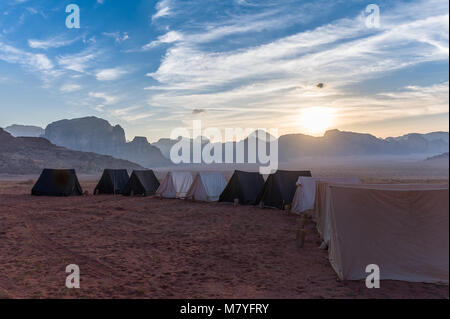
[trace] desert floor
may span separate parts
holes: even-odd
[[[0,181],[0,297],[7,298],[449,298],[449,286],[391,281],[382,281],[380,289],[366,289],[364,282],[339,282],[327,259],[327,252],[318,248],[320,241],[312,222],[308,222],[306,244],[301,250],[295,245],[296,217],[278,210],[243,207],[214,203],[210,204],[176,200],[163,200],[154,198],[111,196],[87,196],[67,198],[31,197],[29,194],[33,181]],[[65,287],[66,267],[69,263],[79,265],[81,272],[81,289],[69,289]],[[91,193],[95,183],[83,182],[82,186]]]

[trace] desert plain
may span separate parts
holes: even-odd
[[[298,248],[296,242],[297,216],[275,209],[264,209],[254,206],[237,206],[220,203],[201,203],[184,200],[162,199],[152,197],[96,196],[89,195],[65,198],[47,197],[32,197],[29,192],[37,176],[3,176],[0,183],[0,298],[314,298],[449,298],[449,286],[395,281],[381,281],[381,289],[367,289],[364,281],[339,281],[328,260],[327,251],[319,249],[320,240],[312,220],[306,220],[307,233],[304,248]],[[80,289],[68,289],[65,285],[68,264],[77,264],[80,269]],[[91,195],[96,183],[93,176],[84,176],[79,179],[83,188]],[[448,178],[428,179],[419,176],[414,182],[448,184]],[[367,175],[370,182],[388,182],[386,178],[376,179]],[[411,180],[397,179],[389,182],[408,182]]]

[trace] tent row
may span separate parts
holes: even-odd
[[[190,172],[169,172],[160,185],[152,171],[134,171],[129,179],[126,171],[105,170],[96,188],[96,194],[155,195],[164,198],[184,198],[202,201],[237,202],[243,205],[252,204],[281,208],[290,204],[292,212],[302,214],[307,212],[311,214],[323,243],[323,248],[328,247],[329,261],[341,280],[361,280],[367,277],[366,269],[368,265],[375,264],[379,267],[381,280],[399,280],[415,282],[443,283],[448,284],[449,274],[449,186],[404,184],[376,185],[362,184],[358,178],[312,178],[309,171],[280,171],[268,176],[267,181],[258,173],[235,171],[228,184],[220,173],[197,173],[194,178]],[[31,192],[35,195],[55,195],[59,196],[82,195],[82,190],[74,170],[49,170],[45,169]]]
[[[266,182],[261,174],[254,172],[235,171],[228,184],[221,173],[213,172],[199,172],[194,175],[189,172],[169,172],[160,184],[152,170],[142,171],[134,171],[129,178],[127,170],[105,169],[94,191],[95,195],[105,194],[140,195],[148,196],[153,195],[163,198],[179,198],[210,202],[233,202],[237,201],[242,205],[254,205],[259,204],[263,206],[284,209],[285,205],[291,205],[296,189],[296,182],[300,176],[311,176],[311,171],[287,171],[279,170],[275,173],[268,176]],[[32,195],[65,196],[79,195],[83,193],[74,170],[57,170],[45,169],[36,183],[32,191]]]
[[[152,170],[140,171],[135,171],[129,176],[127,170],[123,170],[105,169],[99,181],[94,190],[94,195],[107,194],[140,195],[148,196],[154,194],[159,186],[159,182]],[[78,196],[84,194],[74,169],[44,169],[31,191],[32,195],[39,196]]]
[[[359,280],[367,278],[366,267],[371,264],[375,264],[379,267],[381,280],[398,280],[414,282],[440,283],[449,284],[449,186],[436,185],[390,184],[362,184],[358,178],[324,178],[300,177],[297,182],[297,188],[291,210],[296,213],[311,213],[319,234],[323,240],[322,247],[328,249],[330,263],[341,280]]]

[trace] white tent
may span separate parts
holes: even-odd
[[[164,179],[156,192],[156,196],[167,198],[184,198],[192,184],[193,180],[192,174],[188,172],[169,172]]]
[[[219,173],[206,173],[202,172],[197,174],[192,185],[187,194],[186,198],[195,200],[200,201],[208,201],[206,202],[218,201],[221,194],[226,186],[226,181],[223,175]]]
[[[374,263],[380,268],[380,280],[400,280],[413,282],[448,283],[449,275],[449,192],[448,187],[427,185],[366,185],[362,186],[348,185],[329,185],[330,233],[329,258],[332,266],[341,280],[358,280],[367,278],[366,267]]]
[[[333,183],[354,184],[360,184],[361,182],[359,178],[322,178],[308,177],[300,176],[298,179],[296,184],[297,186],[296,190],[292,204],[291,211],[298,214],[314,209],[314,205],[316,196],[316,183],[319,182]]]

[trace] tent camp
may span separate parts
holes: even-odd
[[[283,209],[285,205],[291,204],[293,198],[296,190],[296,183],[299,176],[307,176],[311,177],[311,171],[287,171],[279,170],[275,173],[270,175],[269,176],[266,181],[262,190],[258,196],[255,204],[261,203],[265,206],[278,208]]]
[[[44,169],[36,183],[32,189],[31,194],[37,196],[71,196],[82,195],[82,189],[80,185],[74,169]]]
[[[221,193],[222,193],[226,186],[226,182],[225,178],[222,174],[218,173],[213,173],[209,172],[207,173],[203,172],[197,174],[186,196],[187,199],[192,199],[198,201],[204,201],[209,202],[218,201]]]
[[[124,169],[105,169],[100,180],[94,190],[94,195],[101,194],[121,194],[129,179],[128,171]]]
[[[160,184],[153,171],[151,170],[146,170],[142,171],[136,170],[132,172],[132,173],[128,182],[124,188],[122,194],[126,196],[134,195],[138,195],[149,196],[155,194]]]
[[[233,203],[235,199],[239,199],[239,204],[244,205],[254,204],[258,195],[264,186],[264,179],[262,175],[257,172],[247,172],[236,170],[232,176],[230,180],[225,189],[220,196],[219,202],[229,202]]]
[[[439,186],[407,185],[385,187],[378,185],[360,187],[359,185],[329,185],[329,192],[331,233],[329,251],[329,258],[332,266],[341,280],[359,280],[367,277],[366,269],[367,265],[375,264],[379,267],[381,280],[400,280],[414,282],[443,283],[448,284],[449,272],[449,191],[448,187]]]
[[[163,198],[184,198],[192,184],[193,180],[192,174],[188,172],[169,172],[166,176],[157,190],[156,195]]]
[[[292,206],[291,211],[298,214],[314,209],[314,205],[316,196],[316,187],[317,182],[321,182],[341,184],[360,184],[361,182],[359,178],[322,178],[306,177],[302,176],[298,178],[296,185],[296,191],[292,202]]]

